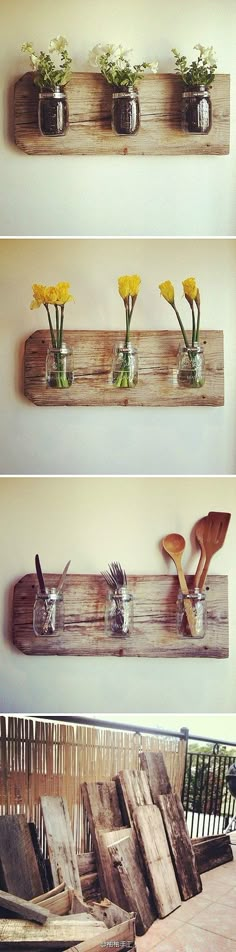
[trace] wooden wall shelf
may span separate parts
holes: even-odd
[[[176,599],[178,588],[177,576],[128,576],[129,589],[134,595],[134,632],[132,636],[120,638],[106,636],[104,632],[104,612],[107,587],[101,576],[75,575],[67,576],[64,593],[65,609],[65,630],[55,636],[39,638],[34,635],[32,624],[33,606],[38,586],[36,576],[32,574],[23,577],[15,586],[13,604],[13,642],[18,649],[26,654],[47,655],[103,656],[170,657],[195,657],[222,658],[228,657],[228,581],[226,576],[209,576],[207,583],[207,633],[203,640],[198,641],[191,638],[182,638],[176,634]],[[45,575],[47,586],[57,585],[58,575]]]
[[[137,386],[130,390],[115,387],[109,382],[114,344],[124,340],[124,331],[65,331],[65,341],[75,350],[75,381],[69,390],[56,390],[46,386],[45,375],[45,365],[47,348],[50,342],[50,332],[38,330],[27,340],[25,346],[24,373],[24,392],[26,397],[38,406],[185,406],[222,406],[224,402],[224,376],[223,331],[203,331],[200,342],[204,345],[206,364],[206,382],[202,388],[179,388],[177,384],[176,358],[178,349],[182,336],[180,332],[164,331],[156,331],[136,332],[132,334],[132,341],[139,349],[139,381]]]
[[[100,74],[92,73],[75,73],[67,87],[70,117],[70,124],[67,134],[63,137],[43,137],[38,133],[37,116],[38,93],[33,81],[32,73],[27,73],[18,80],[15,86],[15,100],[14,133],[16,145],[28,154],[54,155],[71,154],[167,155],[214,154],[223,155],[229,153],[230,141],[230,76],[226,74],[217,74],[211,92],[213,107],[213,128],[207,136],[182,133],[181,127],[181,101],[182,81],[174,74],[146,74],[140,83],[141,127],[136,136],[118,136],[111,131],[111,88]]]

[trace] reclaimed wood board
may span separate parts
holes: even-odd
[[[108,932],[103,923],[88,921],[78,916],[58,917],[50,916],[47,921],[43,926],[26,921],[18,920],[0,920],[0,951],[7,950],[10,952],[14,952],[15,949],[19,950],[23,947],[29,948],[29,952],[34,949],[40,952],[43,950],[58,950],[58,952],[62,952],[70,947],[71,943],[75,943],[82,942],[86,940],[99,939],[100,935],[105,940]]]
[[[42,884],[35,854],[26,818],[24,815],[5,815],[0,817],[0,888],[5,891],[24,900],[31,900],[33,897],[42,892]]]
[[[181,905],[181,900],[170,853],[161,813],[157,806],[153,805],[146,805],[137,808],[133,815],[134,825],[143,859],[149,884],[159,918],[163,918],[168,915]]]
[[[34,921],[40,924],[43,924],[48,920],[49,912],[38,905],[30,901],[28,901],[13,895],[6,891],[0,890],[0,919],[2,914],[2,909],[6,910],[10,919],[13,914],[26,920]]]
[[[104,615],[107,587],[101,576],[85,575],[68,575],[64,589],[65,611],[65,629],[54,636],[35,637],[32,624],[34,602],[38,586],[36,576],[32,574],[23,577],[15,586],[13,601],[13,641],[17,649],[27,654],[50,655],[157,657],[196,657],[223,658],[228,657],[229,649],[228,620],[228,581],[226,576],[209,576],[207,582],[207,633],[202,640],[179,636],[176,631],[176,601],[178,590],[178,581],[175,575],[149,576],[129,576],[128,585],[134,596],[134,632],[127,637],[108,636],[104,630]],[[47,586],[55,586],[58,580],[58,575],[46,574],[45,578]],[[193,583],[188,576],[189,587]]]
[[[115,781],[108,782],[88,783],[84,782],[81,786],[82,796],[88,819],[93,846],[95,852],[99,881],[102,897],[106,897],[112,901],[117,902],[117,896],[113,882],[110,875],[111,869],[107,847],[107,843],[104,841],[103,834],[118,830],[120,835],[123,824]]]
[[[102,938],[102,933],[99,938],[92,939],[84,942],[79,945],[71,947],[67,952],[103,952],[104,948],[104,940],[106,943],[108,948],[114,947],[117,952],[135,952],[135,919],[134,918],[127,918],[127,921],[117,925],[110,929],[109,928],[108,936],[106,932]]]
[[[24,359],[24,395],[37,406],[190,406],[222,406],[224,402],[224,373],[223,330],[201,331],[200,342],[203,346],[206,364],[206,382],[202,388],[179,387],[177,383],[177,365],[179,344],[182,340],[181,332],[165,330],[149,331],[139,331],[132,333],[132,343],[138,348],[139,362],[139,377],[137,386],[129,390],[113,386],[111,382],[111,370],[114,347],[125,339],[122,326],[120,331],[97,330],[65,331],[65,341],[74,351],[75,380],[72,386],[66,390],[54,389],[46,386],[45,369],[47,348],[50,344],[50,332],[38,330],[26,340]]]
[[[174,74],[145,74],[139,87],[141,115],[141,128],[135,136],[119,136],[111,131],[111,108],[112,88],[101,75],[96,73],[74,73],[67,87],[70,121],[69,129],[64,137],[44,137],[39,134],[37,119],[38,93],[33,81],[33,73],[25,73],[15,84],[14,118],[14,136],[16,145],[29,154],[63,155],[67,154],[140,155],[158,155],[229,154],[230,118],[230,78],[228,74],[216,74],[211,93],[213,109],[213,124],[209,135],[196,135],[184,133],[181,129],[181,96],[183,85],[179,77]]]
[[[230,835],[226,834],[220,834],[218,835],[210,836],[192,840],[192,843],[195,855],[196,862],[199,873],[203,873],[224,864],[233,860],[233,853],[230,841]]]
[[[145,872],[145,868],[135,832],[132,830],[129,835],[108,846],[108,850],[112,866],[111,867],[112,876],[115,875],[115,879],[117,886],[117,898],[125,907],[128,911],[135,913],[136,921],[136,930],[138,935],[142,935],[149,929],[156,917],[155,907]]]
[[[139,806],[153,803],[151,792],[146,772],[143,770],[130,770],[126,769],[120,772],[114,778],[116,784],[124,822],[127,825],[132,826],[132,822],[134,810]]]
[[[59,885],[61,882],[65,882],[66,886],[76,889],[82,896],[78,866],[73,839],[68,809],[66,800],[61,797],[41,796],[41,805],[47,842],[53,882],[55,886]]]
[[[141,751],[139,758],[141,768],[147,775],[153,803],[157,804],[158,795],[170,793],[172,789],[167,770],[164,758],[162,752],[158,751],[154,752],[150,751],[145,752]]]
[[[32,902],[47,910],[55,916],[62,916],[66,915],[71,911],[73,890],[66,888],[64,882],[60,886],[32,900]]]

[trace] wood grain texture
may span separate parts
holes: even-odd
[[[22,815],[7,815],[5,816],[0,816],[0,888],[18,897],[26,900],[30,900],[36,895],[42,893],[42,884],[39,872],[36,858],[30,834],[27,823],[26,817]]]
[[[206,365],[206,382],[202,388],[191,388],[179,387],[177,383],[177,359],[179,345],[182,340],[181,332],[165,330],[158,331],[140,331],[132,333],[132,343],[138,348],[139,362],[139,377],[137,386],[131,389],[114,387],[111,382],[111,370],[114,347],[125,339],[122,325],[120,331],[93,331],[89,330],[73,331],[65,331],[65,342],[74,349],[75,380],[72,386],[66,390],[53,389],[46,385],[45,368],[47,348],[50,344],[50,332],[38,330],[26,340],[24,360],[24,393],[27,398],[38,406],[220,406],[224,404],[224,375],[223,330],[201,331],[200,341],[204,349]]]
[[[77,859],[74,846],[69,815],[67,804],[65,799],[61,797],[42,796],[41,801],[41,805],[46,835],[50,862],[53,882],[55,886],[59,884],[63,881],[67,886],[75,889],[82,895]]]
[[[181,900],[169,850],[169,848],[160,811],[156,805],[146,805],[137,808],[133,815],[134,825],[145,866],[148,880],[159,918],[164,918],[181,905]]]
[[[76,943],[95,938],[98,939],[102,935],[106,940],[107,933],[106,926],[102,923],[94,921],[87,921],[80,917],[75,916],[61,917],[59,918],[50,916],[43,927],[27,921],[17,920],[0,920],[0,951],[7,950],[10,952],[25,946],[30,952],[35,949],[39,952],[43,950],[58,950],[58,952],[62,952],[70,947],[71,943]]]
[[[183,809],[181,801],[177,794],[172,793],[159,795],[157,804],[160,809],[169,846],[171,856],[181,897],[185,901],[198,894],[202,891],[202,885],[194,851],[188,831]]]
[[[43,924],[47,921],[49,914],[47,910],[32,902],[24,900],[0,889],[0,919],[2,914],[1,912],[2,908],[8,912],[9,917],[11,919],[12,913],[21,918]]]
[[[108,850],[113,868],[112,875],[119,878],[118,891],[120,898],[126,909],[135,913],[136,921],[136,930],[138,935],[142,935],[149,929],[156,917],[155,907],[148,884],[143,861],[136,834],[133,829],[129,834],[130,835],[117,842],[108,846]]]
[[[193,849],[195,854],[196,862],[199,873],[203,873],[233,860],[234,859],[230,840],[230,835],[224,834],[218,834],[220,835],[210,836],[192,840]]]
[[[38,131],[37,114],[38,94],[33,82],[32,73],[27,73],[18,80],[15,86],[14,132],[16,146],[29,154],[47,154],[56,155],[71,154],[156,155],[227,154],[229,150],[230,120],[230,77],[226,74],[217,74],[211,92],[213,108],[213,120],[212,129],[207,136],[188,134],[181,131],[181,105],[182,81],[174,74],[145,74],[139,87],[141,114],[141,128],[136,136],[119,136],[111,131],[111,108],[112,88],[100,74],[90,73],[74,73],[67,87],[70,121],[70,125],[66,135],[62,137],[42,137]]]
[[[127,769],[120,772],[114,779],[116,783],[120,804],[124,822],[127,825],[132,826],[132,822],[134,810],[139,806],[153,803],[148,779],[145,770],[131,770]]]
[[[103,833],[118,830],[119,834],[123,824],[115,781],[110,781],[101,783],[83,783],[81,787],[82,796],[88,819],[91,836],[96,858],[98,874],[102,897],[106,897],[116,903],[117,897],[116,891],[110,876],[111,868],[107,846],[103,838]]]
[[[140,756],[140,765],[142,770],[146,772],[147,775],[153,803],[157,804],[159,794],[165,794],[170,793],[172,789],[163,755],[161,751],[154,752],[150,751],[141,751]]]
[[[226,576],[209,576],[207,588],[207,632],[203,640],[178,636],[176,632],[176,601],[178,589],[178,582],[175,576],[129,576],[129,589],[134,594],[134,631],[129,637],[118,638],[104,633],[104,610],[107,586],[100,576],[72,575],[67,577],[64,593],[65,605],[65,629],[55,636],[35,637],[32,625],[34,599],[38,588],[36,576],[32,574],[23,577],[15,586],[13,604],[13,642],[17,648],[27,654],[44,655],[110,656],[167,657],[208,657],[223,658],[228,656],[228,581]],[[47,586],[57,585],[58,575],[45,575]]]
[[[113,945],[117,952],[126,952],[126,948],[130,952],[135,952],[135,919],[134,918],[127,918],[127,921],[119,924],[110,929],[109,928],[108,936],[106,932],[103,937],[101,933],[100,938],[90,939],[89,941],[85,941],[78,946],[69,948],[68,952],[103,952],[104,948],[104,941],[109,942],[111,949]]]

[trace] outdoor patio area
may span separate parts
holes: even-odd
[[[236,952],[236,832],[230,836],[233,849],[234,861],[202,874],[203,892],[184,903],[178,909],[165,919],[161,920],[156,920],[145,935],[136,939],[137,952],[150,952],[156,948],[161,952]]]

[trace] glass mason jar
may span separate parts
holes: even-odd
[[[48,387],[60,389],[68,389],[72,385],[74,378],[74,358],[73,349],[68,347],[64,342],[60,348],[49,347],[47,352],[46,363],[46,383]]]
[[[126,636],[132,634],[133,626],[133,618],[134,608],[133,595],[129,592],[125,586],[116,590],[115,592],[109,591],[106,599],[105,616],[105,630],[108,635]]]
[[[46,136],[61,136],[66,134],[69,122],[69,114],[67,98],[63,87],[57,86],[56,85],[55,90],[49,89],[44,89],[39,92],[38,113],[38,124],[41,135]]]
[[[43,636],[53,635],[64,629],[64,601],[62,592],[57,592],[56,588],[46,589],[46,595],[39,591],[36,595],[33,612],[33,627],[35,635],[39,637]]]
[[[203,347],[196,343],[193,347],[187,347],[181,344],[179,348],[177,380],[180,387],[199,388],[203,386],[205,381],[205,356]]]
[[[138,353],[137,348],[130,343],[126,345],[120,344],[115,347],[112,366],[112,384],[118,388],[132,388],[138,383]]]
[[[177,631],[179,635],[193,637],[197,639],[203,639],[206,633],[207,618],[206,603],[206,598],[205,594],[197,589],[190,591],[188,595],[184,595],[180,590],[177,599],[177,614],[176,618],[177,624]],[[185,600],[191,604],[194,622],[194,629],[191,633],[185,609]]]
[[[205,135],[209,133],[212,125],[212,104],[209,89],[203,85],[199,85],[185,90],[182,94],[182,119],[181,123],[183,131],[188,133],[201,134]]]
[[[138,132],[140,124],[140,114],[139,97],[137,88],[131,86],[123,87],[117,86],[119,87],[114,87],[112,95],[112,128],[115,133],[119,135],[132,135]]]

